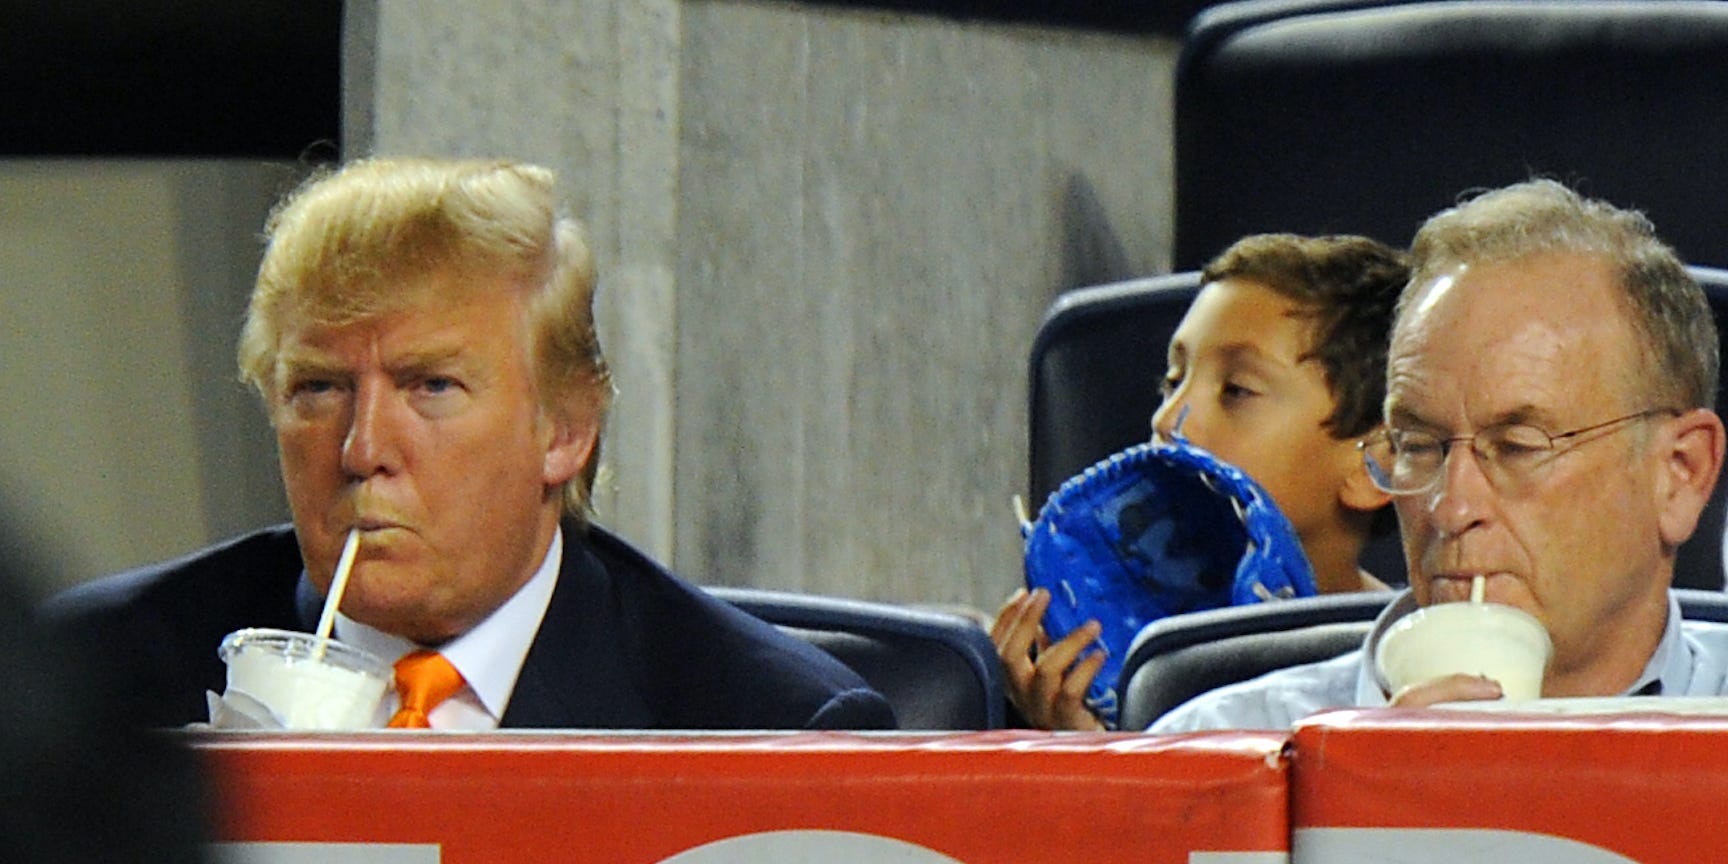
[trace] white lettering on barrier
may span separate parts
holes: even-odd
[[[868,834],[826,830],[785,830],[737,836],[705,844],[667,858],[660,864],[805,864],[816,860],[830,864],[962,864],[957,860],[912,843]]]
[[[441,864],[440,846],[433,844],[260,842],[210,843],[213,864]]]
[[[905,841],[860,833],[823,830],[787,830],[732,837],[702,845],[665,859],[661,864],[804,864],[817,859],[829,864],[963,864],[956,859]],[[213,864],[441,864],[440,846],[432,844],[272,842],[233,842],[209,844]],[[1212,852],[1191,852],[1188,864],[1290,864],[1290,856],[1283,852]]]
[[[1296,864],[1382,864],[1395,849],[1398,864],[1452,864],[1463,861],[1514,861],[1523,864],[1639,864],[1635,860],[1593,845],[1563,837],[1498,829],[1451,828],[1436,829],[1380,828],[1302,828],[1293,832],[1292,861]]]

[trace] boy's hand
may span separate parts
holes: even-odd
[[[1082,659],[1081,654],[1096,641],[1101,629],[1096,621],[1089,622],[1052,645],[1040,623],[1051,599],[1045,588],[1028,592],[1022,587],[1003,604],[991,629],[991,637],[1006,672],[1007,697],[1029,723],[1039,729],[1101,731],[1106,727],[1086,706],[1083,698],[1106,658],[1102,651],[1093,651]]]

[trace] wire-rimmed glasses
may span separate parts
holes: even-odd
[[[1467,442],[1480,467],[1496,490],[1515,491],[1531,484],[1551,459],[1566,451],[1594,439],[1578,440],[1589,433],[1607,430],[1659,415],[1677,415],[1684,412],[1673,408],[1648,409],[1561,433],[1550,433],[1540,427],[1525,423],[1504,423],[1486,427],[1469,436],[1443,437],[1422,431],[1388,428],[1378,430],[1357,444],[1372,481],[1381,490],[1397,496],[1422,493],[1434,487],[1445,470],[1446,459],[1454,445]]]

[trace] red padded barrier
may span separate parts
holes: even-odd
[[[1329,712],[1297,725],[1291,754],[1293,861],[1358,862],[1395,860],[1416,864],[1474,860],[1518,861],[1526,864],[1625,861],[1659,864],[1713,860],[1722,845],[1721,803],[1728,799],[1728,716],[1694,716],[1631,712],[1586,716],[1430,711],[1365,710]]]
[[[1195,851],[1276,853],[1281,861],[1289,834],[1284,733],[1218,733],[1158,737],[1101,733],[1061,735],[1009,731],[947,735],[834,733],[663,735],[548,733],[465,735],[387,732],[316,736],[245,733],[194,737],[194,745],[210,762],[222,808],[221,841],[436,844],[442,864],[590,861],[655,863],[716,841],[782,831],[842,832],[907,843],[966,864],[1126,860],[1187,864]],[[808,852],[820,856],[823,835],[812,835]]]

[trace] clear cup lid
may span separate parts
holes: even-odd
[[[310,662],[321,662],[364,673],[388,677],[391,673],[389,665],[373,654],[333,639],[322,639],[311,633],[270,628],[245,628],[227,634],[219,645],[218,654],[225,663],[241,652],[257,652],[282,656],[287,663]]]

